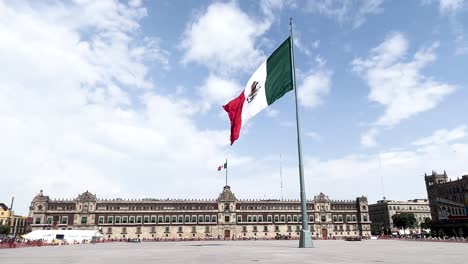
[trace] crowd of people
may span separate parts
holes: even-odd
[[[282,236],[278,236],[274,238],[262,237],[233,237],[227,239],[223,237],[187,238],[131,238],[112,239],[112,238],[107,239],[91,240],[73,241],[71,242],[64,240],[55,239],[51,241],[41,240],[28,240],[20,237],[12,238],[5,236],[0,236],[0,249],[5,248],[30,247],[43,246],[50,246],[61,245],[99,243],[122,242],[164,242],[187,241],[211,241],[215,240],[219,241],[222,240],[298,240],[300,237]],[[403,240],[433,241],[452,242],[463,242],[468,243],[468,239],[461,237],[437,237],[417,235],[408,235],[404,236],[396,235],[382,235],[375,238],[380,239]],[[338,237],[332,237],[328,238],[314,238],[314,240],[338,240],[343,239],[347,240],[346,238]],[[364,240],[371,239],[371,237],[359,237],[359,240]]]

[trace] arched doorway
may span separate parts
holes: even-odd
[[[225,230],[224,233],[224,238],[225,240],[229,240],[230,238],[230,230]]]

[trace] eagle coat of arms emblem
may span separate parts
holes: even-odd
[[[248,103],[252,102],[256,96],[258,92],[261,88],[261,86],[259,82],[258,81],[254,81],[251,86],[250,94],[248,95],[246,100],[247,100]]]

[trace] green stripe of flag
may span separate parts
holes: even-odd
[[[266,97],[268,105],[270,105],[274,102],[280,98],[286,93],[293,90],[292,72],[291,53],[291,42],[289,36],[274,52],[267,60],[267,76],[265,84],[265,89]]]

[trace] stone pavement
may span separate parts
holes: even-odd
[[[150,242],[134,243],[116,242],[112,243],[57,246],[10,249],[0,250],[0,264],[21,264],[25,263],[38,264],[82,264],[107,263],[112,264],[181,263],[185,264],[194,263],[215,264],[226,263],[399,263],[435,263],[439,264],[448,263],[452,264],[461,263],[468,263],[468,243],[374,240],[352,242],[344,241],[314,241],[315,248],[307,249],[297,249],[298,241],[201,241],[179,242]]]

